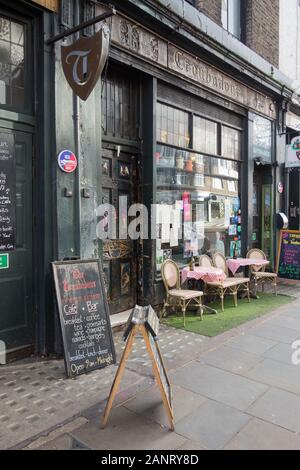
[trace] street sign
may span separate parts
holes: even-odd
[[[9,254],[0,254],[0,269],[8,269],[9,267]]]

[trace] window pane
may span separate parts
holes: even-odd
[[[229,0],[228,7],[228,31],[232,34],[239,39],[240,39],[241,35],[241,7],[240,0]]]
[[[172,107],[159,103],[157,105],[157,140],[161,142],[166,143],[180,147],[189,147],[190,143],[189,122],[189,114]]]
[[[217,124],[212,121],[202,118],[196,116],[194,119],[194,141],[193,146],[196,150],[210,154],[217,155]]]
[[[25,26],[22,24],[14,22],[9,19],[0,16],[0,105],[12,106],[17,109],[23,110],[25,107],[25,82],[24,78],[25,56],[24,42]]]
[[[0,39],[7,40],[5,41],[10,41],[10,37],[11,25],[9,20],[3,17],[0,17]]]
[[[257,115],[253,115],[253,159],[259,159],[264,162],[272,162],[272,124],[269,120]]]
[[[224,126],[222,128],[222,156],[232,159],[237,160],[241,160],[241,132],[237,130]]]

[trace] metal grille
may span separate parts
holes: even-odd
[[[104,135],[123,139],[135,141],[139,139],[139,131],[140,113],[139,98],[140,92],[139,81],[128,75],[126,76],[123,69],[121,73],[115,70],[108,73],[107,78],[103,80],[102,105],[102,127]]]

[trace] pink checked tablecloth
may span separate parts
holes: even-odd
[[[227,265],[230,271],[234,274],[237,272],[240,267],[251,266],[264,266],[270,263],[268,262],[270,261],[260,259],[242,258],[238,258],[236,259],[228,259],[227,261]]]
[[[217,268],[213,267],[200,267],[196,266],[192,272],[188,267],[183,268],[181,275],[181,282],[182,284],[188,279],[202,280],[205,282],[214,282],[226,280],[226,276],[222,269]]]

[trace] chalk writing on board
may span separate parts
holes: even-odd
[[[287,231],[281,231],[281,237],[280,250],[278,256],[278,276],[284,278],[289,279],[300,280],[300,231]]]
[[[69,376],[73,377],[83,373],[115,363],[115,355],[108,309],[100,264],[95,260],[89,261],[77,261],[57,263],[53,263],[56,290],[64,344],[66,368]]]
[[[15,233],[16,217],[15,213],[16,209],[16,176],[15,147],[13,134],[5,133],[0,133],[0,252],[15,250]]]

